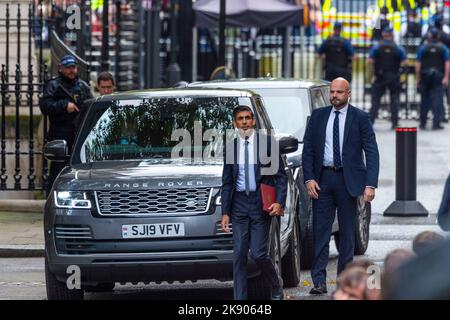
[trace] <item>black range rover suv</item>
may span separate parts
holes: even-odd
[[[225,89],[174,89],[134,92],[104,96],[96,100],[90,107],[82,123],[68,164],[56,179],[45,207],[44,229],[45,235],[45,264],[47,295],[49,299],[82,299],[85,291],[105,291],[114,289],[115,283],[211,279],[232,280],[232,235],[224,233],[220,228],[221,210],[220,193],[223,158],[222,150],[226,139],[236,133],[232,130],[232,110],[239,105],[247,105],[255,112],[258,129],[271,129],[270,121],[259,96],[249,91]],[[296,212],[298,193],[291,170],[285,165],[289,180],[288,193],[285,216],[273,219],[270,234],[270,254],[277,267],[281,269],[286,286],[296,286],[299,281],[300,269]],[[249,297],[261,299],[269,298],[271,294],[269,285],[264,281],[257,266],[249,259]],[[65,161],[68,153],[65,141],[58,140],[47,143],[44,154],[50,161]],[[283,137],[279,142],[281,153],[290,152],[298,147],[298,141],[293,137]],[[74,270],[74,265],[80,272],[79,286],[67,285],[70,270]]]

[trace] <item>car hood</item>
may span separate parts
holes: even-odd
[[[61,173],[56,182],[55,189],[60,190],[108,190],[153,189],[183,188],[202,187],[221,187],[222,165],[192,164],[188,165],[184,164],[175,165],[172,163],[160,163],[156,164],[148,161],[105,161],[95,163],[75,165],[71,167],[66,167]]]

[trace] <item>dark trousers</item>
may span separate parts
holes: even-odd
[[[378,113],[381,99],[386,90],[389,89],[390,97],[390,103],[391,121],[393,126],[397,126],[398,122],[398,114],[400,99],[400,77],[397,75],[387,75],[385,76],[378,76],[372,85],[371,98],[372,106],[369,113],[370,117],[372,123],[374,123],[376,118],[378,117]]]
[[[444,110],[443,101],[444,89],[442,83],[442,74],[431,73],[429,74],[421,74],[421,99],[420,122],[421,126],[425,126],[426,124],[429,110],[431,109],[433,113],[433,127],[438,126],[443,119],[444,116],[443,111]]]
[[[233,198],[233,204],[231,216],[232,223],[234,248],[233,265],[234,300],[243,300],[247,299],[247,263],[249,248],[252,258],[261,269],[262,272],[274,289],[278,289],[280,285],[277,272],[268,254],[268,241],[270,225],[272,217],[264,214],[259,210],[259,206],[255,191],[248,196],[243,192],[235,192]]]
[[[339,245],[338,274],[343,270],[347,264],[353,260],[355,241],[356,211],[356,198],[351,196],[346,189],[342,170],[337,172],[332,170],[324,169],[321,175],[319,197],[317,200],[313,200],[313,222],[314,244],[314,259],[311,271],[312,279],[315,285],[326,284],[326,268],[328,263],[329,253],[329,244],[331,236],[332,226],[337,208],[339,227]]]

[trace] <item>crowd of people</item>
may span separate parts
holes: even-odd
[[[415,76],[417,92],[421,94],[420,113],[420,129],[426,129],[430,111],[432,111],[432,130],[438,130],[443,129],[443,124],[449,120],[445,117],[444,96],[449,84],[450,64],[450,57],[448,45],[450,45],[450,34],[441,13],[436,14],[432,24],[423,30],[416,20],[417,13],[413,10],[409,14],[409,19],[402,31],[402,36],[406,39],[414,39],[422,37],[420,45],[416,46],[412,44],[406,49],[416,48]],[[381,98],[388,89],[390,96],[389,100],[392,128],[394,129],[398,126],[401,86],[401,76],[407,66],[407,51],[396,43],[394,39],[394,31],[388,19],[383,19],[374,30],[373,37],[373,45],[370,50],[367,63],[373,65],[374,73],[371,89],[371,101],[370,118],[373,124],[378,116]],[[324,41],[317,51],[318,56],[322,59],[324,68],[324,79],[330,81],[337,77],[342,77],[349,81],[352,81],[352,62],[355,56],[355,50],[349,41],[341,36],[342,23],[338,22],[334,26],[334,33]]]
[[[434,287],[432,283],[427,284],[432,287],[431,290],[422,286],[422,283],[415,283],[420,277],[434,271],[419,269],[415,266],[426,258],[432,251],[440,250],[440,246],[445,243],[445,239],[443,235],[434,231],[425,231],[416,235],[411,245],[411,249],[403,248],[396,249],[387,254],[381,265],[367,259],[356,260],[348,265],[345,269],[338,277],[336,283],[336,289],[332,296],[334,300],[376,300],[399,299],[446,299],[450,298],[447,292]],[[412,267],[415,272],[415,276],[408,279],[406,284],[401,274]],[[407,292],[405,287],[406,285],[415,286],[416,291]],[[437,261],[429,261],[430,268],[435,269],[431,266]],[[432,288],[439,289],[433,291]],[[446,286],[450,285],[447,281]]]

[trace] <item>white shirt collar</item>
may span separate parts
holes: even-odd
[[[255,129],[253,129],[251,134],[248,138],[247,141],[248,139],[249,144],[253,144],[254,140],[255,133]],[[239,134],[238,134],[240,142],[242,145],[246,140],[247,139],[242,138],[243,137]]]
[[[342,114],[346,114],[348,110],[349,105],[347,104],[345,107],[339,110],[337,110],[333,105],[333,111],[338,111]]]

